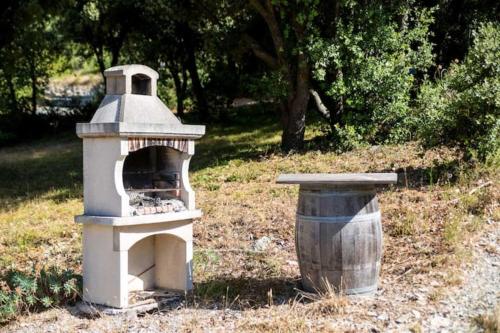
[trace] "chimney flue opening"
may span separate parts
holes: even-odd
[[[142,74],[136,74],[132,76],[132,94],[145,95],[151,95],[151,78],[146,75]]]

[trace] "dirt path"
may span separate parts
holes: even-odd
[[[463,276],[464,282],[461,286],[454,287],[445,299],[440,301],[433,314],[423,321],[423,326],[426,330],[443,332],[447,331],[454,332],[473,332],[480,331],[475,325],[471,325],[471,321],[479,316],[493,311],[496,306],[500,305],[500,228],[497,227],[484,235],[474,246],[474,256]]]

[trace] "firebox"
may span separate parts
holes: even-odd
[[[195,194],[189,183],[189,162],[194,153],[194,141],[205,134],[205,126],[182,124],[156,95],[158,73],[150,68],[142,65],[128,65],[109,68],[104,72],[106,79],[106,94],[90,123],[77,123],[77,136],[83,139],[84,197],[84,214],[75,217],[76,222],[83,224],[83,297],[85,301],[117,308],[127,308],[134,305],[134,292],[160,289],[188,291],[192,286],[192,221],[201,216],[201,211],[195,208]]]
[[[180,177],[181,171],[175,161],[179,160],[179,152],[172,148],[161,146],[152,146],[129,153],[124,162],[123,173],[123,182],[125,190],[129,198],[129,203],[131,215],[140,215],[160,213],[177,212],[185,210],[185,206],[180,196]]]

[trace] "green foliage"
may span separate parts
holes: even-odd
[[[38,99],[42,96],[49,77],[53,72],[53,64],[61,49],[60,36],[56,29],[60,18],[56,15],[58,6],[52,5],[48,6],[40,1],[34,0],[25,0],[8,6],[1,14],[9,15],[10,25],[2,30],[2,38],[0,38],[0,115],[8,112],[23,112],[36,110]]]
[[[448,67],[450,59],[461,58],[470,47],[471,31],[476,23],[497,18],[498,0],[440,0],[429,3],[398,0],[385,1],[253,0],[237,1],[217,0],[183,1],[149,0],[143,3],[130,0],[67,0],[50,3],[39,0],[7,1],[0,14],[0,142],[7,143],[28,135],[37,137],[75,119],[64,119],[58,114],[37,118],[37,106],[44,97],[44,90],[49,77],[75,72],[92,72],[123,63],[142,63],[160,71],[159,96],[171,106],[176,102],[178,115],[189,119],[189,110],[197,110],[203,122],[215,117],[222,122],[228,119],[228,110],[235,97],[247,97],[279,104],[285,151],[300,148],[303,139],[310,88],[317,90],[331,114],[329,128],[333,138],[332,147],[349,149],[364,143],[399,142],[415,138],[415,126],[421,127],[428,146],[448,141],[460,142],[482,156],[496,149],[499,129],[496,113],[488,111],[489,116],[478,119],[475,113],[485,105],[494,105],[497,80],[492,73],[487,80],[481,77],[480,61],[491,61],[487,66],[495,68],[497,53],[489,52],[493,59],[483,59],[488,48],[492,51],[494,40],[485,41],[483,46],[475,44],[462,64],[453,64],[448,72],[434,84],[427,82],[421,89],[417,112],[425,111],[423,117],[412,111],[421,84],[430,70],[434,59],[442,66]],[[467,126],[467,133],[450,133],[449,124]],[[462,120],[453,114],[452,109],[460,109]],[[476,128],[486,130],[475,139]],[[429,127],[428,119],[442,122]],[[89,116],[80,108],[79,115]]]
[[[259,75],[246,75],[244,79],[245,85],[246,90],[250,93],[252,97],[262,100],[267,100],[275,98],[281,99],[286,98],[287,94],[287,83],[283,79],[282,74],[278,71],[269,71],[271,72],[266,72]]]
[[[407,117],[410,112],[411,94],[418,80],[432,62],[431,45],[428,40],[429,34],[429,26],[432,22],[432,10],[418,7],[412,1],[395,7],[375,3],[365,6],[353,2],[345,11],[351,14],[338,21],[334,38],[313,40],[310,46],[311,54],[314,59],[314,76],[322,90],[333,100],[341,104],[343,109],[333,111],[340,113],[338,119],[334,119],[339,127],[331,129],[346,132],[354,130],[367,142],[398,142],[411,138],[410,128],[407,124]]]
[[[19,314],[26,311],[32,311],[75,302],[79,297],[81,293],[81,277],[70,270],[66,270],[62,271],[54,266],[47,269],[42,269],[38,272],[26,273],[14,270],[8,271],[0,281],[0,324],[5,323],[14,318]]]
[[[358,148],[362,146],[364,141],[362,136],[356,128],[355,126],[348,124],[342,127],[337,124],[334,125],[333,139],[334,143],[335,141],[334,148],[337,152],[342,152],[349,151],[353,149]]]
[[[418,99],[418,105],[414,117],[416,127],[419,131],[419,136],[427,147],[443,144],[460,146],[465,152],[465,156],[469,158],[475,156],[483,160],[499,151],[500,143],[500,38],[500,23],[484,23],[474,33],[474,43],[462,63],[453,63],[447,71],[443,71],[443,76],[434,83],[428,82],[422,85]]]

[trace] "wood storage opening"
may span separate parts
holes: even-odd
[[[296,249],[304,290],[314,292],[333,287],[334,290],[348,295],[374,293],[377,289],[378,277],[380,272],[382,249],[382,238],[381,216],[375,190],[375,185],[396,182],[396,174],[364,174],[308,175],[283,175],[278,179],[278,183],[299,183],[300,187],[296,220]],[[320,179],[314,180],[314,176]]]

